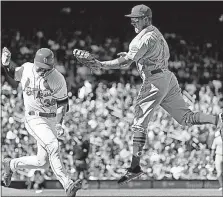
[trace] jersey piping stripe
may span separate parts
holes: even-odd
[[[54,67],[53,69],[47,72],[45,76],[42,77],[44,78],[50,75],[55,69]]]
[[[67,94],[66,96],[60,98],[54,97],[53,98],[57,99],[59,101],[64,100],[68,98]]]

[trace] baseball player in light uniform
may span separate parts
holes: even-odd
[[[28,62],[24,63],[21,67],[17,67],[14,72],[9,75],[16,81],[21,82],[23,93],[25,112],[25,125],[28,132],[36,139],[38,148],[37,155],[31,156],[27,156],[13,159],[7,158],[3,159],[4,171],[3,180],[6,186],[10,185],[13,172],[21,168],[33,169],[46,168],[50,165],[53,171],[65,190],[68,196],[76,196],[76,193],[79,188],[81,183],[78,179],[75,183],[67,175],[60,157],[59,143],[57,137],[57,132],[62,130],[61,123],[62,125],[63,117],[68,109],[68,103],[67,88],[65,80],[62,74],[54,68],[54,54],[49,48],[41,48],[36,53],[34,63]],[[2,55],[2,64],[6,66],[9,64],[11,56],[10,51],[4,47]]]
[[[211,154],[212,158],[216,158],[214,159],[215,161],[215,167],[217,172],[217,176],[219,183],[220,187],[219,190],[222,190],[223,184],[223,140],[219,132],[216,132],[215,135],[215,137],[211,148],[212,150]]]
[[[135,115],[134,122],[132,127],[134,132],[133,141],[133,153],[131,165],[127,172],[118,182],[120,184],[125,183],[133,179],[138,177],[143,173],[140,166],[140,158],[146,139],[146,131],[152,115],[159,105],[165,109],[179,124],[188,126],[198,124],[211,124],[216,125],[217,128],[222,128],[222,121],[223,117],[222,114],[216,115],[210,115],[199,112],[193,112],[189,109],[187,104],[184,100],[177,79],[173,73],[168,70],[168,60],[170,56],[168,44],[158,29],[152,25],[152,12],[150,8],[145,5],[138,5],[134,7],[133,6],[131,14],[125,16],[131,18],[131,23],[134,27],[137,34],[130,44],[128,53],[124,52],[117,54],[121,56],[113,60],[101,62],[97,60],[100,67],[104,69],[118,69],[127,68],[134,62],[136,62],[137,68],[143,81],[141,88],[138,95],[135,110]],[[74,50],[73,54],[82,52]]]

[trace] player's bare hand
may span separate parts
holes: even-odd
[[[57,134],[57,138],[63,137],[65,133],[63,127],[62,129],[62,125],[58,123],[58,125],[57,123],[55,127]]]
[[[123,57],[127,55],[127,52],[121,52],[116,55],[122,57]]]
[[[8,66],[10,63],[11,57],[11,53],[5,46],[2,51],[2,62],[3,66]]]

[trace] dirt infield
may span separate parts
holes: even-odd
[[[87,190],[80,190],[78,191],[76,196],[107,196],[105,197],[113,196],[117,197],[118,196],[129,196],[133,197],[133,196],[137,197],[142,196],[147,196],[151,197],[156,196],[173,196],[175,197],[180,196],[189,197],[196,196],[200,196],[204,197],[209,196],[221,197],[222,195],[222,191],[218,191],[217,189],[116,189],[112,190],[110,189],[101,189],[99,190],[95,189],[91,189]],[[50,197],[57,196],[66,196],[63,190],[52,190],[48,189],[44,190],[40,190],[34,191],[36,190],[16,189],[1,187],[1,195],[4,196],[18,196],[16,197],[23,196],[52,196]]]

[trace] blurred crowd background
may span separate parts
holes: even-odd
[[[126,31],[129,27],[129,21],[125,21],[126,29],[123,28],[122,35],[118,36],[116,31],[113,36],[111,32],[106,34],[100,24],[114,26],[118,22],[109,20],[106,24],[104,19],[97,17],[93,18],[90,23],[84,23],[86,16],[81,8],[79,14],[84,17],[78,19],[79,25],[68,26],[73,21],[69,18],[72,11],[71,7],[60,8],[60,20],[52,24],[49,18],[43,23],[45,28],[36,28],[33,24],[30,28],[14,24],[10,29],[8,23],[3,23],[1,39],[2,46],[6,46],[12,51],[12,58],[16,67],[28,61],[32,62],[36,51],[41,47],[49,47],[56,55],[56,67],[65,77],[68,86],[70,110],[65,117],[64,124],[66,135],[60,139],[63,161],[67,170],[73,177],[77,177],[80,171],[88,171],[79,176],[86,179],[95,180],[118,179],[130,165],[132,146],[132,135],[131,126],[134,114],[134,103],[140,86],[141,80],[134,64],[127,70],[99,71],[92,74],[88,68],[81,66],[74,58],[71,51],[75,48],[88,50],[101,60],[110,60],[116,58],[117,52],[128,51],[128,45],[134,36],[133,28]],[[148,136],[141,165],[147,174],[142,176],[142,179],[217,179],[213,161],[210,155],[211,145],[214,137],[215,127],[210,125],[187,127],[182,127],[161,108],[155,112],[154,117],[148,128]],[[223,102],[223,53],[222,42],[216,37],[208,36],[198,39],[185,33],[175,32],[173,28],[172,31],[163,31],[164,36],[169,44],[171,56],[169,62],[169,69],[175,73],[182,89],[187,91],[194,99],[193,103],[188,101],[188,105],[192,110],[215,114],[222,112]],[[1,81],[2,85],[1,92],[1,115],[2,131],[1,135],[2,157],[9,156],[13,158],[28,155],[36,154],[36,145],[34,140],[27,132],[24,126],[23,119],[24,107],[23,107],[21,87],[14,89],[8,84],[2,71]],[[36,172],[21,170],[13,175],[13,179],[27,180],[27,176],[32,180],[55,179],[51,169]],[[171,134],[176,132],[180,133],[179,138],[183,136],[188,140],[172,139]],[[24,14],[20,18],[25,19]],[[98,22],[100,18],[102,22]]]

